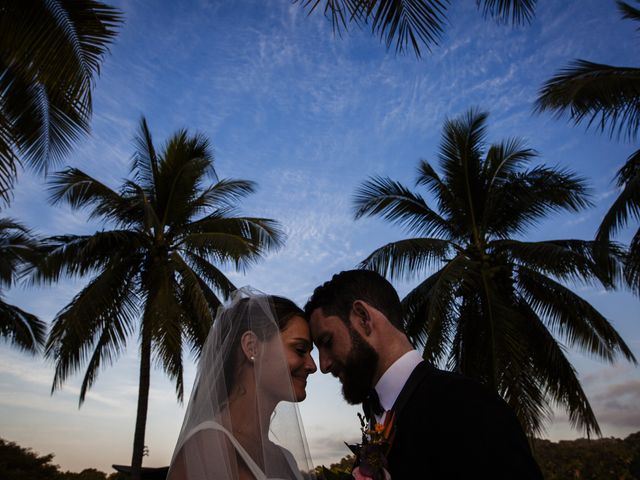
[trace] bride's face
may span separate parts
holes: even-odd
[[[303,401],[306,397],[306,391],[307,377],[316,371],[317,367],[311,355],[311,351],[313,347],[308,322],[303,318],[299,316],[294,316],[289,321],[286,327],[281,333],[281,338],[283,345],[285,357],[290,371],[294,396],[296,401]]]
[[[280,332],[280,336],[275,336],[266,343],[265,354],[261,361],[266,363],[263,373],[263,388],[269,391],[272,396],[279,400],[294,401],[298,402],[306,399],[306,391],[307,377],[318,369],[311,355],[312,345],[308,323],[301,316],[294,316],[288,322],[285,328]],[[282,374],[273,371],[269,372],[268,363],[277,362],[276,358],[270,359],[271,352],[283,352],[286,363],[290,374],[290,378],[283,378]],[[291,396],[291,388],[293,392],[293,400]],[[281,341],[281,345],[276,344]]]

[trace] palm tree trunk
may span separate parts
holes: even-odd
[[[151,340],[148,323],[143,320],[142,331],[139,391],[136,422],[134,437],[134,441],[132,459],[132,480],[140,480],[142,463],[144,452],[144,445],[147,415],[148,411],[148,402],[150,383]]]
[[[490,289],[486,277],[486,273],[484,267],[482,267],[481,274],[483,284],[485,305],[483,309],[487,316],[489,329],[490,343],[489,369],[490,369],[488,381],[488,387],[498,393],[497,383],[496,356],[495,334],[494,329],[495,324],[494,319],[491,299],[490,296]]]

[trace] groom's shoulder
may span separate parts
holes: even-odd
[[[423,395],[427,395],[434,398],[440,398],[447,400],[459,398],[461,400],[471,397],[478,399],[484,398],[488,401],[496,399],[497,394],[478,381],[462,374],[454,372],[439,369],[425,362],[416,367],[423,370],[422,379],[419,388]]]

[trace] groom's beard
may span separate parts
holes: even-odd
[[[363,337],[354,328],[349,328],[352,345],[351,350],[341,369],[341,376],[343,396],[347,402],[354,405],[362,402],[373,387],[373,382],[379,359],[379,355]]]

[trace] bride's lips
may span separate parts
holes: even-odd
[[[302,383],[305,387],[307,383],[307,378],[305,375],[304,377],[300,376],[293,376],[294,379]]]

